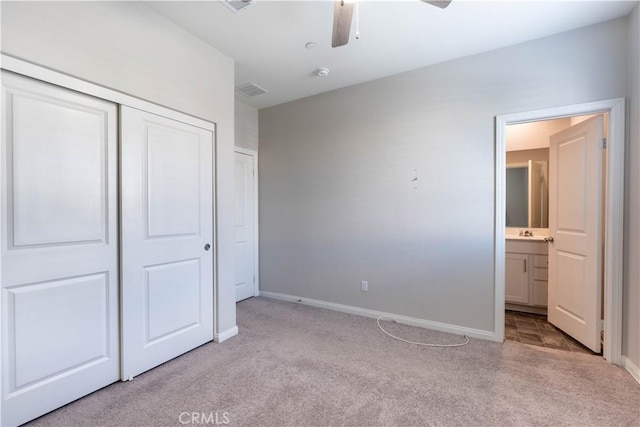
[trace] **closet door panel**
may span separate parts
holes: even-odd
[[[117,380],[119,369],[118,310],[117,167],[117,108],[114,104],[58,87],[9,73],[2,72],[2,207],[2,260],[2,425],[21,424]]]
[[[122,106],[121,110],[122,218],[122,269],[123,284],[122,307],[123,331],[123,362],[122,379],[128,379],[213,339],[213,132],[173,119]]]

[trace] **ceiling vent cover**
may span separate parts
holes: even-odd
[[[253,3],[253,0],[221,0],[225,5],[235,13],[245,8]]]
[[[268,93],[268,91],[258,86],[253,83],[248,83],[239,86],[235,88],[236,91],[248,97],[252,97],[258,95],[266,93]]]

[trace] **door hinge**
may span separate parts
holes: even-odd
[[[603,149],[606,149],[607,147],[607,138],[603,138],[602,142],[603,146]]]

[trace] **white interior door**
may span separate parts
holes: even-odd
[[[213,339],[213,180],[213,132],[179,121],[123,106],[121,112],[122,262],[122,301],[123,345],[122,378],[128,379]]]
[[[602,259],[602,208],[602,116],[597,116],[552,136],[550,141],[549,216],[549,231],[554,240],[549,245],[548,320],[595,352],[601,351],[600,336]]]
[[[255,156],[242,152],[235,152],[235,206],[234,210],[235,222],[235,255],[234,259],[235,267],[235,279],[236,301],[255,296],[255,282],[256,278],[255,263],[255,222],[256,218],[255,211]]]
[[[117,189],[117,110],[114,104],[34,80],[2,72],[1,222],[2,310],[2,418],[0,424],[4,426],[21,424],[118,380],[119,376]]]

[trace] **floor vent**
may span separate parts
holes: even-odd
[[[225,5],[235,13],[245,8],[253,3],[253,0],[221,0]]]
[[[235,88],[236,91],[248,97],[252,97],[258,95],[266,93],[268,93],[268,91],[258,86],[253,83],[248,83],[239,86]]]

